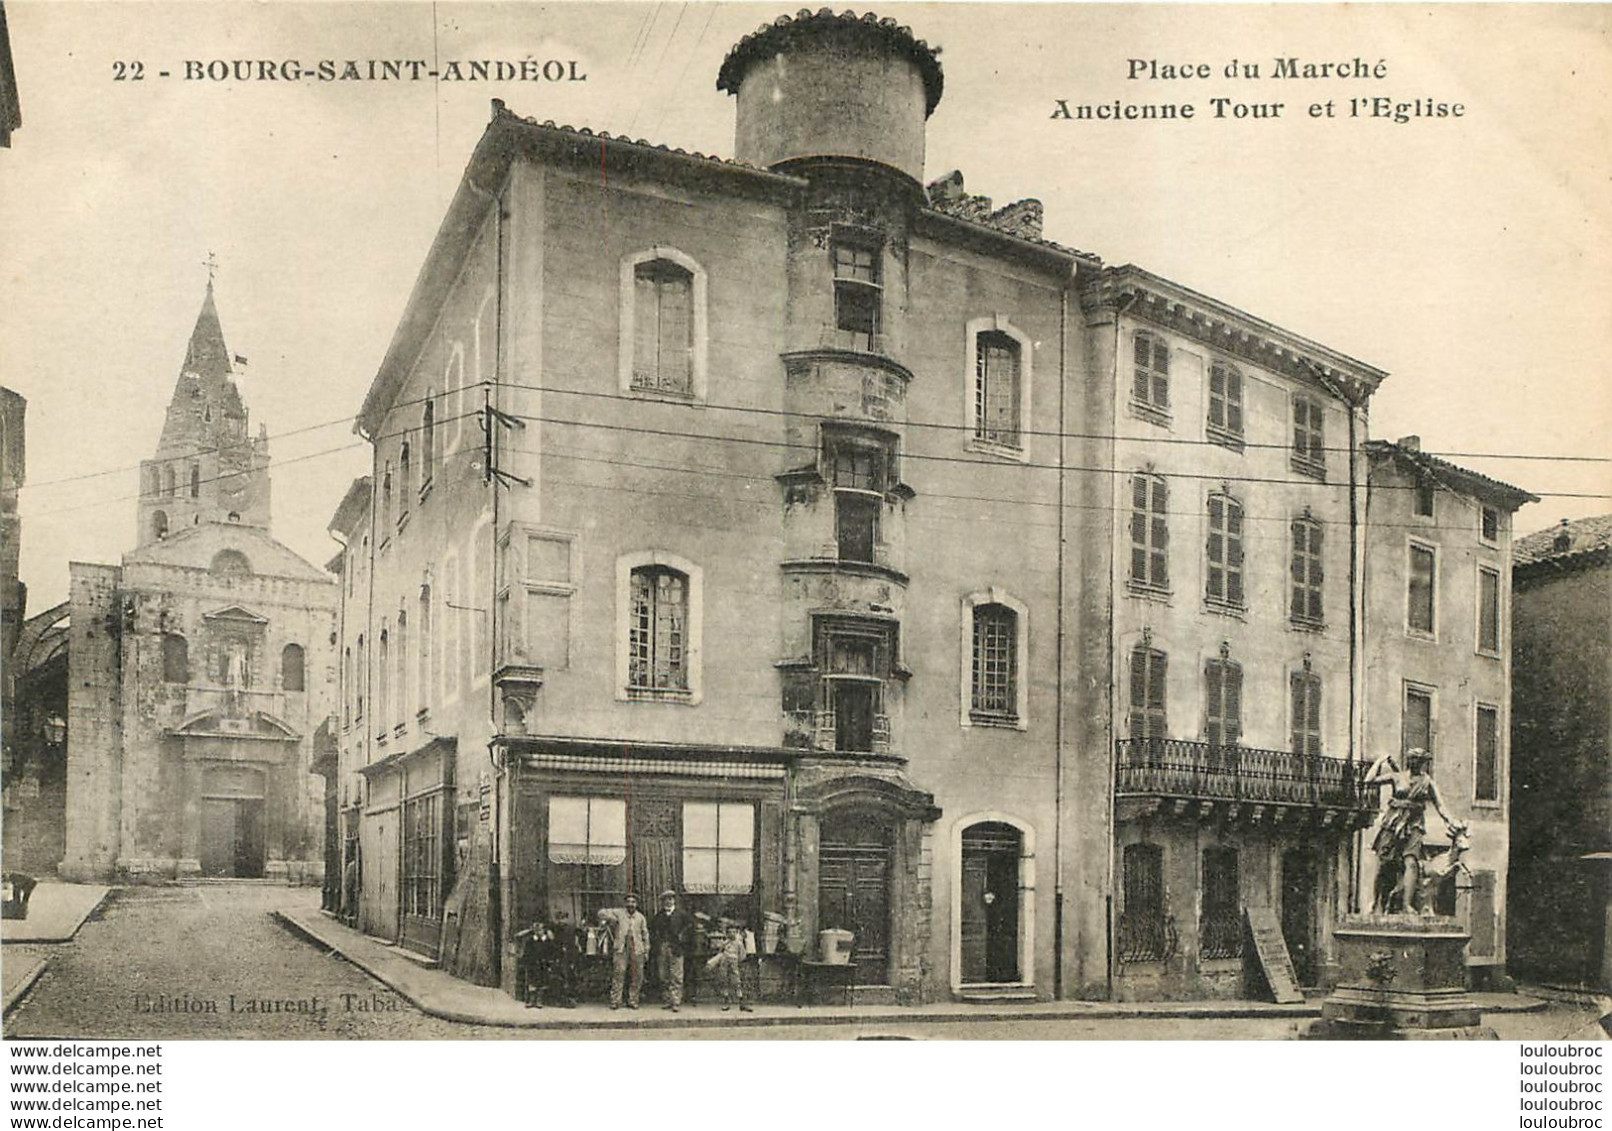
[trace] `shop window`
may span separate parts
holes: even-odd
[[[1479,651],[1498,656],[1501,646],[1500,607],[1501,603],[1500,576],[1497,570],[1480,566],[1478,573],[1478,603],[1477,646]]]
[[[1143,645],[1132,650],[1130,662],[1130,708],[1129,731],[1132,739],[1164,739],[1167,735],[1166,694],[1167,656],[1164,652]]]
[[[1295,754],[1307,757],[1319,757],[1322,752],[1321,725],[1321,704],[1322,682],[1320,676],[1307,669],[1290,673],[1290,750]]]
[[[1435,633],[1436,621],[1436,552],[1434,548],[1413,543],[1409,547],[1409,567],[1407,581],[1407,627],[1410,632],[1430,636]]]
[[[693,354],[693,273],[668,259],[654,259],[636,265],[634,269],[634,352],[632,385],[635,389],[692,396]]]
[[[633,570],[631,576],[631,616],[629,634],[629,692],[634,695],[654,696],[663,693],[682,693],[689,689],[688,640],[689,583],[686,575],[670,567],[645,566]]]
[[[974,436],[977,441],[1013,448],[1020,448],[1021,349],[1016,339],[998,331],[978,333],[975,345],[975,415]]]
[[[1130,583],[1133,587],[1165,593],[1169,587],[1168,555],[1169,535],[1167,515],[1168,490],[1165,478],[1153,474],[1139,473],[1132,476],[1131,547]]]
[[[1236,366],[1217,359],[1210,366],[1209,399],[1206,431],[1210,440],[1242,451],[1244,431],[1243,396],[1243,375]]]
[[[404,801],[402,812],[401,910],[404,915],[436,919],[441,915],[444,890],[444,866],[447,842],[442,791]]]
[[[1201,909],[1199,932],[1199,954],[1202,959],[1225,959],[1239,957],[1242,952],[1242,914],[1238,854],[1235,848],[1206,848],[1202,854]]]
[[[1138,843],[1125,846],[1122,856],[1122,906],[1118,934],[1119,960],[1126,963],[1161,961],[1169,957],[1174,950],[1167,927],[1163,881],[1163,849],[1157,845]]]
[[[578,924],[589,922],[599,908],[616,905],[628,889],[627,861],[627,812],[625,799],[553,796],[548,802],[548,845],[550,906],[567,910]]]
[[[861,239],[838,233],[830,245],[834,278],[835,324],[842,343],[854,349],[872,352],[877,349],[881,318],[882,293],[880,265],[881,244],[874,238]]]
[[[1319,521],[1307,516],[1292,521],[1290,528],[1291,544],[1289,594],[1289,618],[1297,625],[1320,626],[1324,619],[1324,595],[1323,526]]]
[[[305,651],[299,644],[287,644],[282,650],[281,661],[282,689],[289,692],[301,692],[305,690]]]
[[[1325,470],[1324,409],[1318,400],[1305,396],[1294,396],[1292,400],[1293,432],[1292,465],[1295,470],[1311,476],[1324,476]]]
[[[1208,521],[1206,599],[1209,603],[1238,608],[1244,605],[1244,565],[1243,508],[1237,500],[1225,493],[1211,493],[1208,499]]]
[[[1150,414],[1167,416],[1170,408],[1170,380],[1169,373],[1170,351],[1164,340],[1150,333],[1138,331],[1133,338],[1133,375],[1132,406]]]
[[[749,803],[684,802],[682,815],[683,825],[682,860],[684,890],[694,894],[745,894],[753,891],[755,875],[756,805]]]
[[[1237,746],[1241,737],[1241,700],[1243,680],[1241,666],[1229,659],[1228,650],[1223,647],[1221,657],[1208,660],[1205,665],[1206,739],[1212,748]]]
[[[1497,706],[1477,705],[1476,712],[1474,773],[1474,800],[1485,802],[1497,802],[1500,797],[1499,754],[1499,712]]]
[[[984,604],[973,607],[971,720],[977,723],[1015,723],[1018,717],[1017,615],[1013,609],[1001,604]]]
[[[189,683],[188,643],[185,637],[176,633],[165,633],[162,639],[163,651],[163,678],[166,683]]]

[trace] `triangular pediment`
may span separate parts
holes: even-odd
[[[177,737],[254,739],[284,742],[299,742],[301,737],[289,724],[266,712],[233,713],[224,709],[214,709],[192,715],[175,727],[171,733]]]
[[[240,605],[232,605],[221,609],[203,614],[206,621],[222,621],[246,624],[266,625],[269,619]]]

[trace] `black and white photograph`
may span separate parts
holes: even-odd
[[[1320,1065],[1348,1040],[1513,1044],[1605,1041],[1612,999],[1612,6],[887,3],[873,11],[746,3],[5,2],[0,8],[0,395],[5,1037],[98,1041],[1294,1041],[1292,1065]]]

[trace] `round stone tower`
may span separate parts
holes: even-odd
[[[737,96],[736,159],[762,167],[777,168],[821,158],[874,161],[922,183],[926,121],[942,97],[943,77],[937,51],[891,19],[823,10],[782,17],[742,40],[727,54],[716,87]]]

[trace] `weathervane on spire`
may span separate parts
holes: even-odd
[[[209,251],[203,264],[206,268],[208,272],[208,283],[210,287],[214,281],[218,265],[216,257],[212,251]]]

